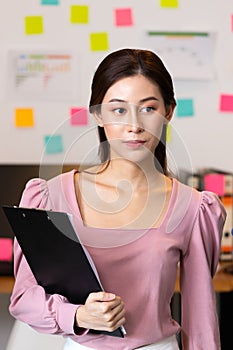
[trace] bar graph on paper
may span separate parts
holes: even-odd
[[[68,53],[50,53],[46,52],[40,53],[30,52],[26,53],[22,52],[11,52],[10,62],[11,62],[8,72],[11,77],[11,85],[8,86],[8,92],[10,90],[14,97],[19,98],[29,98],[43,100],[55,100],[64,101],[69,100],[75,96],[74,71],[74,60],[72,54]]]
[[[214,78],[215,74],[214,63],[215,39],[215,33],[209,32],[191,32],[147,31],[144,36],[143,41],[143,46],[154,51],[163,61],[169,71],[175,79],[181,79],[206,80]]]

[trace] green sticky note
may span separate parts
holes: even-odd
[[[70,8],[70,19],[71,23],[85,24],[88,23],[89,19],[89,10],[88,6],[82,5],[83,6],[77,5],[72,5]]]
[[[177,102],[176,113],[177,117],[187,117],[192,116],[194,115],[194,111],[193,100],[191,99],[178,99]]]
[[[41,16],[26,16],[25,19],[25,33],[28,35],[38,34],[42,34],[43,32],[43,17]]]
[[[173,8],[177,8],[179,4],[178,0],[160,0],[160,6],[163,7],[169,8],[169,7]]]
[[[59,5],[59,0],[41,0],[41,5]]]
[[[106,51],[109,49],[108,40],[108,34],[105,32],[101,32],[103,33],[91,33],[90,36],[90,47],[92,51]]]
[[[62,135],[47,135],[44,137],[45,149],[45,153],[48,154],[53,154],[62,153],[63,151],[63,146]]]

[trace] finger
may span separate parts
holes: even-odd
[[[109,311],[110,319],[111,320],[115,319],[115,321],[117,321],[122,318],[125,314],[125,310],[124,305],[122,302],[121,304],[112,309],[110,313]]]
[[[104,292],[99,292],[95,293],[90,293],[87,299],[88,301],[92,302],[96,302],[100,301],[98,302],[109,301],[114,300],[116,297],[116,295],[112,293]]]
[[[116,315],[113,319],[108,319],[110,320],[106,321],[106,326],[108,331],[113,331],[124,324],[125,322],[125,313],[123,309],[121,312]]]

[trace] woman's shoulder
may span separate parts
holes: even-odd
[[[212,219],[219,220],[225,220],[225,210],[223,205],[220,199],[215,193],[207,191],[200,191],[177,180],[173,178],[173,185],[174,187],[173,192],[175,192],[173,195],[173,218],[172,223],[174,228],[174,219],[177,227],[178,222],[189,223],[190,226],[195,221],[198,216],[201,221],[207,221]]]
[[[20,206],[28,207],[43,208],[50,209],[52,205],[52,200],[51,195],[59,195],[61,188],[71,187],[73,183],[74,174],[77,170],[72,170],[67,172],[59,174],[50,179],[37,178],[33,178],[29,180],[26,184],[21,197]]]

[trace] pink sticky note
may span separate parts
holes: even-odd
[[[10,238],[0,238],[0,260],[3,261],[11,261],[12,259],[12,239]]]
[[[231,94],[222,94],[220,97],[220,111],[225,112],[233,112],[233,95]]]
[[[79,107],[81,108],[71,108],[70,111],[70,121],[71,125],[87,125],[88,123],[88,113],[87,108],[83,107]]]
[[[213,192],[220,196],[223,196],[225,193],[225,178],[223,174],[208,174],[204,176],[204,182],[205,190]]]
[[[133,24],[133,20],[132,9],[130,8],[123,8],[119,9],[116,9],[115,12],[115,22],[116,26],[132,26]]]
[[[233,15],[231,15],[231,31],[233,31]]]

